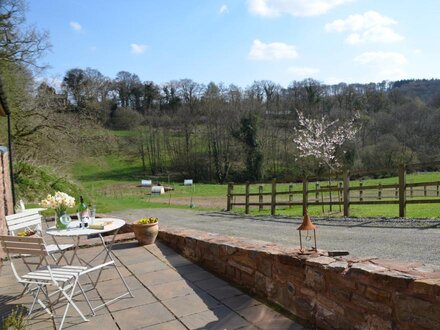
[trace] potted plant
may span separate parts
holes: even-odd
[[[134,234],[140,245],[146,245],[153,244],[158,234],[159,227],[158,226],[158,217],[150,217],[148,218],[142,218],[137,221],[133,223],[133,230]]]

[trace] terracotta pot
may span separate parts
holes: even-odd
[[[152,244],[154,243],[159,231],[158,223],[150,224],[141,224],[133,223],[133,230],[134,234],[140,245],[147,245]]]

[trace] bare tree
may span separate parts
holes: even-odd
[[[0,0],[0,61],[19,63],[34,68],[43,68],[43,66],[37,64],[37,60],[50,48],[48,33],[39,31],[34,27],[25,25],[25,18],[26,6],[24,0]]]

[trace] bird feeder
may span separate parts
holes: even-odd
[[[306,249],[304,248],[303,247],[302,240],[302,236],[301,231],[306,231],[305,241],[311,241],[312,237],[309,232],[313,230],[314,246],[313,245],[311,249],[314,251],[317,251],[316,236],[316,230],[317,226],[313,224],[308,213],[306,209],[304,216],[302,224],[296,229],[299,231],[300,245],[300,251],[304,253]]]

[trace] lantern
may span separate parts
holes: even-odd
[[[305,239],[306,241],[310,241],[312,237],[311,236],[309,232],[309,231],[313,230],[314,245],[311,250],[317,251],[316,236],[316,230],[317,226],[312,223],[309,215],[308,214],[307,210],[305,210],[304,218],[302,224],[296,229],[299,231],[300,245],[300,250],[301,252],[305,252],[305,248],[303,248],[302,241],[302,237],[301,232],[303,231],[307,231]]]

